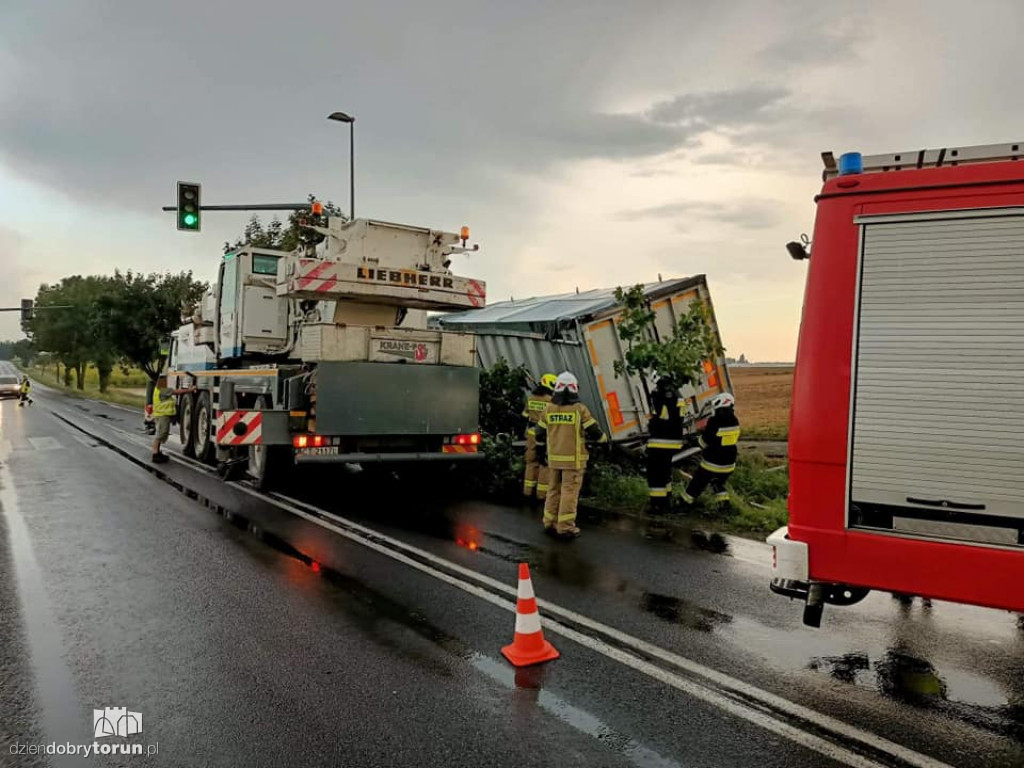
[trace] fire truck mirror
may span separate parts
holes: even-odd
[[[811,258],[803,244],[795,241],[791,241],[785,245],[789,254],[794,260],[803,260]]]

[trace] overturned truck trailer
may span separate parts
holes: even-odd
[[[443,330],[473,332],[477,337],[476,349],[480,366],[487,369],[503,358],[513,365],[524,365],[535,379],[544,373],[569,370],[579,378],[581,398],[613,441],[626,442],[642,439],[646,435],[648,414],[647,395],[655,383],[636,376],[615,376],[614,363],[623,359],[625,348],[615,328],[622,311],[614,296],[615,288],[491,304],[488,308],[444,315],[433,320]],[[678,319],[688,312],[692,302],[702,300],[708,307],[714,334],[720,338],[705,275],[646,284],[645,293],[656,316],[656,331],[662,337],[670,333]],[[706,361],[698,384],[683,388],[682,394],[688,399],[694,417],[712,395],[732,389],[724,357]]]

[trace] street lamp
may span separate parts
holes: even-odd
[[[355,118],[343,112],[334,112],[328,116],[328,119],[349,124],[350,128],[350,220],[354,222],[354,126]]]

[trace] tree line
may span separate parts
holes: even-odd
[[[92,363],[97,369],[101,391],[106,391],[114,366],[137,367],[154,381],[162,365],[170,334],[182,324],[182,310],[195,306],[208,288],[207,283],[195,280],[191,272],[156,274],[115,271],[113,275],[69,276],[54,284],[41,284],[35,299],[35,311],[21,326],[28,338],[22,342],[0,342],[0,358],[16,356],[26,363],[46,359],[56,364],[58,375],[66,385],[84,389],[86,365]]]

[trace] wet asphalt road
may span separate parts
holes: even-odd
[[[356,543],[338,539],[330,574],[315,574],[308,564],[259,540],[53,415],[58,414],[143,461],[147,454],[139,416],[114,407],[76,401],[38,390],[34,408],[0,404],[0,740],[0,765],[48,765],[8,753],[8,742],[86,741],[96,706],[126,706],[145,715],[145,733],[131,740],[160,746],[156,757],[89,758],[84,765],[542,765],[827,766],[844,764],[617,661],[608,653],[548,632],[563,658],[529,674],[514,673],[498,652],[511,638],[513,616],[486,600]],[[333,472],[308,477],[314,489],[292,495],[512,587],[518,561],[530,562],[539,597],[709,668],[853,725],[950,766],[1018,766],[1024,764],[1024,636],[1011,615],[941,603],[905,608],[886,595],[873,595],[857,607],[830,610],[821,631],[801,627],[799,606],[767,592],[766,550],[760,543],[730,540],[724,554],[702,550],[684,529],[671,541],[650,541],[634,518],[583,520],[584,538],[567,546],[543,537],[532,511],[473,502],[430,503],[431,489],[391,487]],[[168,472],[243,514],[262,515],[259,500],[176,463]],[[298,532],[294,544],[307,553],[321,545]]]

